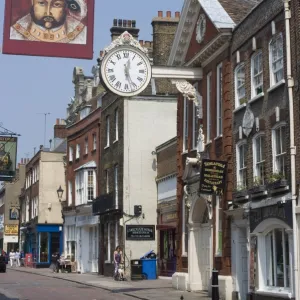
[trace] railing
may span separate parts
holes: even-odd
[[[117,205],[117,202],[115,198],[115,194],[114,192],[112,193],[101,195],[93,201],[92,208],[93,214],[100,215],[101,215],[114,212],[122,212],[122,207],[119,205]]]

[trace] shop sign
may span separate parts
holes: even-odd
[[[138,240],[140,241],[145,240],[143,241],[151,240],[155,240],[155,226],[153,225],[126,225],[126,240]]]
[[[203,194],[210,194],[223,195],[225,187],[226,181],[227,162],[223,161],[218,161],[206,159],[203,159],[200,174],[200,183],[199,192]]]
[[[276,204],[276,205],[269,206],[253,209],[250,210],[250,232],[253,232],[256,227],[263,221],[267,219],[272,218],[279,219],[284,222],[292,228],[293,227],[292,218],[292,205],[291,201],[289,201],[280,206]]]
[[[10,235],[17,236],[18,234],[18,225],[5,225],[4,230],[4,234],[6,235]]]
[[[177,219],[177,212],[170,212],[172,213],[167,213],[162,215],[163,222],[166,223],[171,222]]]

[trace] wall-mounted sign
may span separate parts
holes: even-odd
[[[94,9],[94,0],[74,0],[70,1],[62,0],[48,0],[44,1],[30,0],[5,0],[5,12],[3,50],[3,54],[11,54],[60,57],[93,59],[93,54]]]
[[[15,137],[4,136],[0,136],[0,181],[10,181],[15,177],[16,171],[16,167],[17,147],[17,138]]]
[[[145,240],[143,241],[150,240],[155,240],[155,226],[153,225],[126,225],[126,240]]]
[[[281,206],[275,205],[268,206],[259,208],[253,209],[250,210],[250,232],[253,232],[258,225],[263,221],[267,219],[272,218],[278,219],[284,222],[292,228],[293,227],[292,216],[292,203],[291,201],[287,201],[286,203]]]
[[[19,209],[15,207],[13,207],[10,209],[10,213],[9,217],[10,215],[10,220],[18,220],[19,218]]]
[[[205,194],[210,194],[223,195],[225,187],[226,181],[227,162],[223,161],[218,161],[206,159],[203,159],[200,174],[200,183],[199,192]]]
[[[18,230],[19,226],[17,225],[5,225],[4,230],[4,234],[7,235],[12,235],[17,236],[18,234]]]

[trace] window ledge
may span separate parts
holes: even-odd
[[[234,113],[239,111],[246,107],[246,105],[248,104],[244,103],[243,104],[234,109],[233,112]]]
[[[253,103],[262,98],[263,96],[264,98],[264,93],[263,92],[259,94],[250,99],[248,103]]]
[[[222,257],[222,253],[217,253],[216,252],[215,257]]]
[[[212,144],[212,140],[210,139],[211,140],[207,141],[205,146],[207,146],[211,144]]]
[[[189,154],[188,153],[188,151],[186,150],[181,153],[181,155]]]
[[[270,87],[267,91],[268,93],[276,89],[282,85],[285,84],[285,80],[283,79],[281,80],[277,83]]]
[[[218,136],[213,139],[216,140],[217,140],[223,137],[222,133],[221,135]]]
[[[181,257],[188,257],[188,254],[186,252],[182,254]]]
[[[114,144],[119,141],[118,139],[116,140],[114,140],[113,143]]]
[[[91,152],[91,153],[95,153],[96,151],[96,149],[92,149]]]
[[[103,263],[107,264],[111,264],[112,262],[109,260],[107,260]]]
[[[104,150],[109,148],[111,146],[108,145],[104,147]]]
[[[292,293],[289,291],[285,290],[283,291],[278,288],[279,289],[275,289],[275,288],[271,290],[259,290],[255,291],[255,294],[258,294],[268,296],[274,296],[282,298],[288,298],[288,299],[292,298]]]

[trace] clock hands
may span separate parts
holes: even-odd
[[[132,85],[133,87],[134,83],[133,83],[129,73],[129,70],[131,66],[130,62],[130,58],[124,66],[125,67],[124,70],[125,76],[127,81],[128,81],[131,88],[131,91],[133,91]]]

